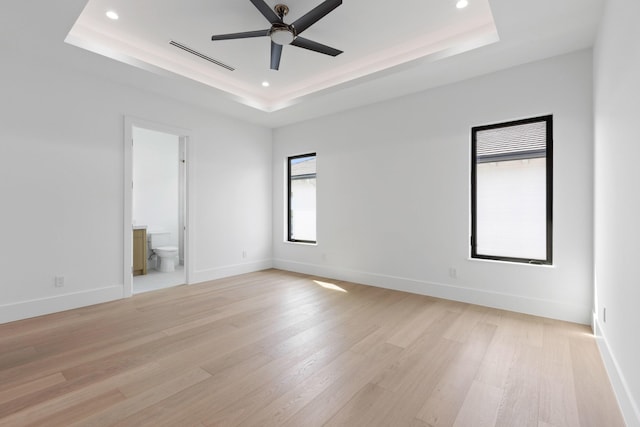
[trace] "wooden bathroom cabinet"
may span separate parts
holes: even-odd
[[[133,276],[142,275],[147,274],[146,249],[147,243],[146,233],[146,229],[133,229]]]

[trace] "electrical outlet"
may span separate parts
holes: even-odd
[[[450,267],[449,270],[449,274],[450,278],[456,279],[457,277],[457,269],[454,267]]]
[[[327,261],[327,257],[326,253],[322,253],[321,258],[323,262],[326,262]]]
[[[55,276],[54,282],[54,286],[57,287],[63,287],[64,285],[64,276]]]
[[[247,252],[248,251],[244,250],[242,252],[242,258],[245,259],[247,258]]]
[[[606,323],[606,307],[603,307],[603,323]]]

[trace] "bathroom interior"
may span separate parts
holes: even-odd
[[[179,285],[186,283],[185,268],[184,222],[185,218],[185,195],[184,140],[179,136],[148,129],[133,127],[133,187],[132,191],[133,287],[134,294],[156,290]]]

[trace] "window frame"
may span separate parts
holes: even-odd
[[[312,153],[301,154],[287,157],[287,174],[286,178],[287,182],[287,242],[296,243],[313,244],[317,244],[317,208],[316,211],[316,239],[312,240],[294,239],[292,236],[293,227],[292,220],[292,208],[291,204],[292,196],[292,183],[291,170],[292,160],[308,157],[315,157],[317,162],[317,152],[310,152]],[[317,183],[317,165],[316,168],[316,172],[314,177]],[[317,191],[316,193],[316,203],[317,201]]]
[[[472,259],[492,260],[539,265],[553,265],[553,259],[553,144],[553,114],[542,116],[472,127],[471,131],[471,235],[470,242]],[[477,133],[481,131],[504,128],[545,121],[546,127],[546,159],[545,163],[546,175],[546,259],[534,259],[504,256],[478,254],[475,236],[477,235],[477,160]]]

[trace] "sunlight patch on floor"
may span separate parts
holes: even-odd
[[[327,289],[348,293],[346,290],[332,283],[325,282],[317,280],[313,280],[313,282],[322,287]]]

